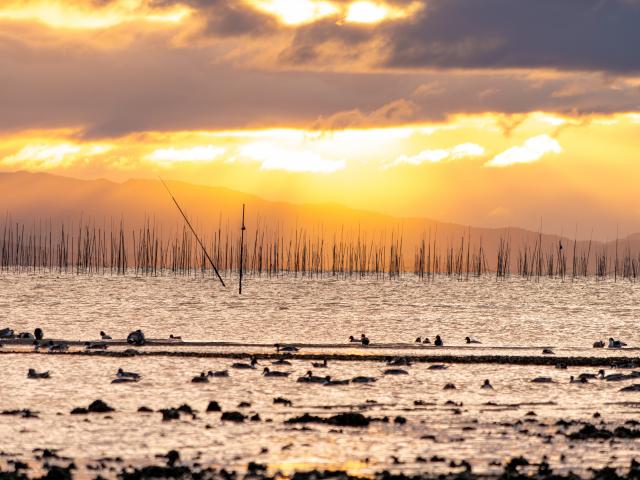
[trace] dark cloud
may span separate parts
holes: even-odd
[[[638,58],[635,37],[640,34],[628,27],[630,19],[637,22],[640,2],[635,0],[431,0],[425,10],[414,19],[394,21],[380,26],[345,25],[329,19],[293,29],[278,26],[272,17],[263,15],[243,3],[226,0],[153,0],[148,4],[156,9],[186,3],[196,10],[194,24],[208,26],[199,33],[207,35],[208,42],[174,41],[183,27],[155,31],[139,29],[135,38],[127,34],[121,45],[92,46],[94,41],[110,42],[111,37],[92,32],[69,32],[31,23],[0,21],[0,131],[34,128],[83,127],[90,137],[113,136],[144,130],[219,129],[277,126],[317,126],[326,129],[442,120],[457,113],[502,112],[512,114],[541,110],[579,115],[640,110],[640,87],[630,78],[617,75],[619,70],[629,71]],[[384,68],[373,71],[366,66],[374,54],[390,52]],[[610,58],[601,57],[598,42],[610,46],[623,41],[617,37],[626,38],[624,47],[612,49]],[[610,72],[571,73],[577,67]],[[516,74],[509,67],[532,67]],[[555,45],[561,31],[566,44]],[[549,75],[548,66],[565,72]],[[117,30],[108,33],[117,39]],[[586,32],[595,32],[592,40]]]
[[[387,38],[389,50],[384,66],[394,68],[463,68],[486,69],[509,68],[538,68],[568,70],[590,70],[620,72],[640,72],[640,55],[637,48],[640,43],[640,1],[631,0],[429,0],[421,13],[409,21],[394,25],[384,31]]]

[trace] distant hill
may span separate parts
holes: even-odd
[[[324,238],[328,245],[334,238],[354,243],[359,236],[363,244],[390,244],[392,236],[396,241],[401,237],[405,268],[413,268],[416,252],[423,240],[428,243],[429,236],[440,254],[464,255],[470,238],[471,253],[478,253],[481,244],[489,270],[496,269],[500,241],[510,240],[512,268],[516,268],[519,255],[523,258],[526,247],[529,262],[541,241],[542,251],[556,254],[561,251],[567,257],[570,271],[573,257],[573,243],[572,239],[514,228],[494,229],[445,223],[423,218],[396,218],[372,212],[356,210],[333,204],[297,204],[267,201],[256,196],[224,188],[203,186],[168,180],[170,189],[201,235],[209,239],[218,228],[237,236],[239,232],[242,204],[246,205],[247,242],[253,241],[256,227],[288,239],[305,234],[307,238]],[[42,173],[13,172],[0,174],[0,203],[3,215],[0,224],[24,224],[26,228],[45,228],[50,222],[55,232],[63,222],[67,228],[76,227],[80,222],[108,228],[122,220],[127,228],[138,229],[147,221],[168,236],[183,229],[183,220],[161,183],[153,180],[131,180],[120,183],[104,180],[83,180]],[[615,241],[607,243],[581,241],[576,244],[576,256],[585,255],[589,251],[591,268],[595,268],[595,256],[600,251],[615,256]],[[619,256],[626,250],[637,253],[640,248],[640,233],[618,241]],[[464,236],[465,250],[460,250]]]

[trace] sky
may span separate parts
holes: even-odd
[[[300,203],[334,203],[405,217],[422,217],[477,226],[519,226],[561,233],[578,231],[610,238],[617,231],[640,232],[640,205],[637,194],[640,166],[640,0],[3,0],[0,4],[0,171],[28,170],[84,178],[164,178],[235,189],[273,200]]]

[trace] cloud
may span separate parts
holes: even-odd
[[[239,154],[250,159],[261,162],[261,170],[280,170],[300,173],[304,172],[329,174],[343,169],[347,166],[345,160],[338,160],[326,159],[319,154],[308,150],[300,149],[290,149],[274,145],[268,142],[255,142],[240,148]]]
[[[630,45],[640,45],[640,2],[633,0],[483,0],[430,0],[418,15],[385,31],[388,38],[388,55],[383,65],[394,68],[468,68],[477,69],[534,68],[568,70],[587,70],[621,72],[640,72],[640,57]]]
[[[513,147],[499,154],[484,165],[487,167],[505,167],[517,164],[526,164],[539,161],[545,155],[551,153],[560,154],[563,150],[559,142],[548,135],[544,134],[526,140],[523,145]]]
[[[186,148],[163,148],[154,150],[147,158],[152,161],[167,166],[177,163],[209,163],[215,160],[221,156],[227,151],[223,148],[210,145],[205,146],[198,146]]]
[[[445,161],[450,161],[468,157],[476,157],[484,155],[485,151],[484,147],[473,143],[464,143],[448,149],[426,149],[413,156],[402,155],[398,157],[391,163],[383,166],[385,169],[399,166],[404,164],[411,165],[420,165],[424,163],[439,163]]]
[[[22,148],[16,153],[6,157],[0,161],[1,166],[16,168],[48,170],[51,169],[68,167],[76,162],[85,160],[88,158],[103,154],[109,151],[110,147],[106,145],[80,145],[69,143],[57,143],[55,144],[39,144],[27,145]]]

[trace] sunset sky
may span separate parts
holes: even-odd
[[[537,228],[542,219],[547,230],[573,232],[577,225],[585,236],[594,228],[601,237],[640,229],[640,0],[1,0],[0,5],[0,171],[28,170],[85,178],[129,179],[162,177],[235,189],[273,200],[301,203],[334,203],[401,216],[415,216],[481,226],[519,226]]]

